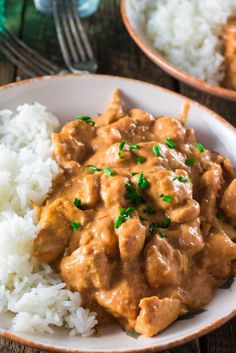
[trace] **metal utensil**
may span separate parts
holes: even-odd
[[[97,63],[94,57],[93,51],[86,33],[82,25],[81,21],[79,17],[77,8],[74,0],[53,0],[53,11],[57,34],[59,43],[64,60],[69,70],[75,73],[80,73],[84,71],[91,72],[95,72],[97,68]]]
[[[0,49],[3,53],[10,61],[21,69],[26,74],[31,77],[41,76],[54,74],[60,72],[59,68],[27,45],[21,40],[8,30],[7,31],[6,27],[0,35]]]

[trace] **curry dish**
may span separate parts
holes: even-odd
[[[55,181],[51,192],[44,206],[38,209],[40,230],[34,244],[36,257],[42,262],[50,263],[59,273],[69,288],[82,294],[84,306],[97,313],[100,324],[108,324],[115,318],[125,330],[133,330],[147,336],[154,336],[178,318],[203,307],[213,298],[216,288],[222,286],[226,280],[235,274],[236,244],[236,181],[234,171],[229,159],[207,149],[198,141],[193,130],[184,126],[188,108],[186,104],[178,120],[167,116],[154,117],[141,109],[133,109],[126,112],[122,108],[120,92],[116,91],[106,112],[95,119],[82,115],[64,126],[61,131],[52,135],[55,158],[62,171]]]

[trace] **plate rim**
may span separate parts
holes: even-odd
[[[158,66],[166,72],[175,78],[198,90],[208,93],[214,96],[218,96],[232,101],[236,101],[236,91],[212,84],[206,81],[199,79],[195,77],[171,63],[160,54],[154,48],[143,41],[137,32],[132,25],[132,24],[127,13],[127,4],[129,0],[121,0],[120,8],[121,12],[121,16],[124,24],[129,34],[134,41],[138,46],[146,55],[150,59]]]
[[[161,344],[155,344],[151,347],[147,348],[131,349],[120,351],[113,350],[112,353],[148,353],[157,352],[179,346],[185,344],[206,334],[207,334],[220,327],[228,321],[236,316],[236,309],[233,309],[228,315],[221,317],[200,329],[196,332],[185,336],[169,343]],[[218,121],[232,130],[236,136],[236,128],[220,115],[198,102],[183,95],[166,88],[148,82],[120,76],[96,74],[89,74],[89,77],[95,78],[114,79],[118,78],[123,80],[135,82],[135,83],[155,87],[167,93],[183,99],[205,111],[209,114],[215,117]],[[4,330],[0,328],[0,337],[1,337],[19,344],[38,349],[51,352],[64,353],[88,353],[89,351],[86,351],[75,348],[65,348],[49,344],[45,344],[25,338],[16,333],[14,333],[8,330]],[[78,78],[85,77],[85,74],[67,74],[65,75],[57,75],[37,77],[7,84],[0,87],[0,92],[3,91],[20,86],[24,86],[28,84],[47,79],[55,79]],[[98,351],[91,351],[93,353],[108,353],[104,350],[100,350]],[[124,2],[126,0],[120,0]]]

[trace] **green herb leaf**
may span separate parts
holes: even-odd
[[[121,225],[122,224],[127,220],[131,218],[132,214],[135,210],[135,207],[127,207],[129,208],[124,209],[126,208],[121,208],[120,210],[120,214],[117,218],[115,224],[115,229],[118,229]]]
[[[194,318],[195,316],[203,313],[207,311],[206,309],[200,309],[198,310],[193,310],[188,313],[185,315],[179,318],[178,317],[178,321],[187,320]]]
[[[130,150],[137,150],[141,148],[142,147],[136,144],[129,144]]]
[[[156,208],[154,207],[149,207],[145,209],[144,208],[143,212],[148,215],[151,215],[156,214]]]
[[[159,234],[161,238],[168,238],[168,235],[166,233],[160,232]]]
[[[132,184],[128,183],[129,184],[126,184],[127,193],[125,195],[125,199],[130,201],[134,203],[138,203],[141,202],[142,198],[141,197],[138,193],[134,186]]]
[[[83,115],[80,115],[76,117],[76,119],[81,120],[90,125],[93,126],[95,125],[95,123],[92,119],[91,117]]]
[[[138,174],[137,172],[130,172],[131,175],[134,176]]]
[[[197,162],[193,159],[187,159],[185,162],[186,165],[191,167],[192,166]]]
[[[73,222],[70,222],[70,225],[73,230],[78,231],[81,227],[81,225],[75,221],[71,221]]]
[[[158,145],[154,145],[156,146],[153,146],[153,151],[156,156],[160,156],[161,154],[160,150]]]
[[[119,146],[119,149],[120,151],[123,150],[126,143],[124,140],[122,140]]]
[[[167,146],[170,148],[175,148],[175,143],[172,139],[168,138],[166,138],[166,142],[165,140]]]
[[[109,168],[104,168],[103,170],[105,174],[109,175],[107,176],[112,176],[116,175],[116,172],[113,170]]]
[[[141,335],[140,334],[133,330],[129,330],[125,331],[126,335],[131,337],[135,339],[139,339],[137,338]]]
[[[139,217],[141,222],[143,222],[147,221],[147,219],[142,217],[141,215],[140,217]]]
[[[203,153],[205,150],[204,146],[200,143],[198,143],[197,142],[196,147],[199,151],[201,153]]]
[[[166,217],[158,224],[160,224],[160,228],[168,228],[171,223],[171,222],[170,218]]]
[[[77,208],[82,210],[83,208],[83,206],[81,200],[77,198],[74,199],[74,204]]]
[[[146,158],[142,156],[138,156],[137,159],[137,163],[139,164],[143,164],[146,160]]]
[[[118,229],[124,221],[122,216],[118,216],[115,223],[115,229]]]
[[[150,235],[154,234],[157,230],[158,228],[162,228],[167,229],[169,226],[171,222],[171,221],[168,217],[164,218],[161,222],[157,222],[150,224],[149,229],[149,235]]]
[[[138,182],[138,184],[141,189],[145,189],[150,185],[149,181],[145,178],[144,179],[144,175],[145,174],[141,173],[138,178],[137,184]]]
[[[98,172],[102,170],[101,169],[91,165],[87,165],[87,167],[90,171],[94,172]]]
[[[121,160],[122,159],[124,158],[124,155],[120,152],[119,151],[118,156]]]
[[[173,179],[173,181],[177,180],[184,183],[188,182],[188,178],[184,176],[175,176]]]
[[[160,194],[162,195],[158,196],[165,202],[170,203],[173,201],[173,197],[169,195]]]

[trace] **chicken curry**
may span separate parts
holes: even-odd
[[[56,179],[46,202],[38,211],[40,229],[34,244],[35,254],[39,261],[49,263],[56,268],[69,288],[82,294],[84,306],[96,312],[100,324],[106,324],[115,319],[125,329],[149,336],[155,335],[167,327],[179,317],[205,306],[213,298],[215,290],[235,273],[236,245],[236,181],[234,171],[229,159],[207,149],[197,139],[193,129],[184,127],[188,108],[187,104],[178,120],[168,116],[155,117],[139,109],[123,111],[120,92],[116,91],[106,112],[95,119],[82,115],[64,126],[61,131],[52,135],[54,156],[62,171]]]

